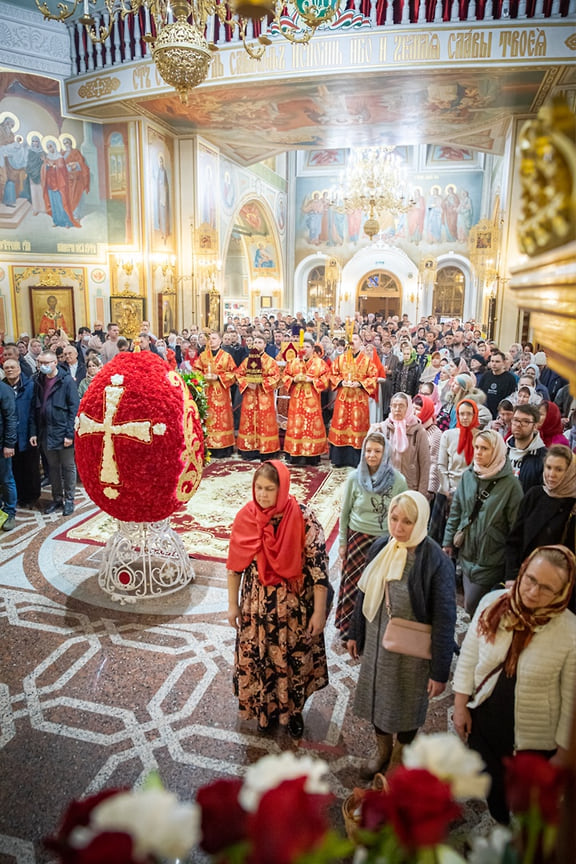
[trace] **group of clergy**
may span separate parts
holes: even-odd
[[[255,333],[250,354],[236,367],[232,356],[222,348],[220,333],[212,331],[206,348],[196,359],[194,366],[205,378],[208,407],[206,444],[213,458],[223,458],[232,455],[235,443],[240,456],[245,459],[271,459],[281,450],[276,405],[276,391],[282,386],[290,399],[283,448],[293,464],[318,464],[321,456],[330,450],[330,459],[335,466],[357,466],[363,441],[370,425],[369,398],[375,398],[378,391],[378,371],[370,357],[363,352],[361,338],[356,334],[351,335],[347,351],[336,357],[330,367],[315,351],[315,340],[311,334],[305,334],[302,341],[282,368],[265,350],[267,343],[264,333]],[[335,394],[332,419],[327,436],[322,411],[321,394],[331,387]],[[236,441],[234,426],[231,389],[235,383],[241,396],[240,420]]]

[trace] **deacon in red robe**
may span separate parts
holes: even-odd
[[[257,332],[253,339],[253,350],[235,371],[239,389],[243,395],[240,422],[237,441],[238,453],[245,459],[257,459],[263,456],[267,459],[280,450],[278,427],[275,404],[275,391],[281,380],[281,372],[275,360],[265,353],[266,340],[263,334]]]
[[[328,438],[330,445],[330,459],[335,467],[351,466],[356,468],[359,463],[363,441],[370,427],[369,408],[369,397],[375,398],[378,387],[378,372],[372,361],[362,350],[362,343],[359,334],[353,334],[350,347],[335,359],[332,366],[330,378],[332,386],[337,392],[331,426]]]
[[[314,338],[309,334],[304,337],[301,356],[291,360],[287,364],[283,378],[283,384],[290,396],[287,427],[283,449],[289,454],[292,464],[318,465],[321,455],[327,451],[327,442],[322,413],[321,394],[329,386],[328,368],[324,362],[314,351]]]
[[[221,349],[221,334],[215,331],[209,334],[208,347],[196,357],[193,367],[202,373],[206,382],[206,395],[208,406],[206,421],[206,445],[209,449],[212,458],[227,458],[233,454],[234,444],[234,428],[230,388],[235,381],[235,364],[230,354]]]

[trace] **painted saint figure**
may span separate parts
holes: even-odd
[[[39,335],[48,334],[49,330],[55,330],[59,329],[69,333],[68,327],[63,314],[57,309],[58,301],[55,295],[49,295],[46,300],[47,307],[42,316],[39,329]]]
[[[41,169],[41,179],[46,209],[52,217],[54,227],[82,227],[74,216],[69,195],[68,174],[65,161],[57,149],[55,140],[48,136],[44,141],[46,157]]]

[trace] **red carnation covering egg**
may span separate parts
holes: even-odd
[[[186,385],[177,373],[169,369],[165,361],[149,351],[134,354],[120,353],[97,374],[81,400],[76,421],[75,450],[78,470],[88,496],[104,511],[120,520],[130,522],[154,522],[169,517],[193,495],[199,485],[202,473],[204,453],[203,433],[197,407]]]

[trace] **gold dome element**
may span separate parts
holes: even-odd
[[[370,217],[365,221],[363,229],[365,234],[372,240],[375,235],[380,231],[380,226],[378,221],[375,217]]]
[[[195,28],[184,20],[179,20],[164,27],[157,36],[152,51],[153,59],[160,75],[165,82],[176,89],[183,103],[187,102],[188,92],[203,82],[207,76],[212,56],[206,40]]]

